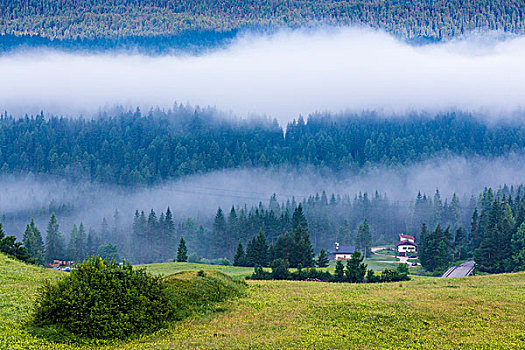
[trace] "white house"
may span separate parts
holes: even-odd
[[[349,260],[356,249],[355,246],[343,246],[338,244],[340,243],[335,243],[335,248],[333,252],[334,256],[335,256],[335,260]]]
[[[396,246],[398,253],[399,256],[404,256],[417,255],[417,245],[415,242],[415,238],[412,236],[403,234],[399,234],[400,241],[396,243]]]

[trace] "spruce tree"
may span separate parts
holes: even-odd
[[[463,248],[465,239],[465,233],[462,227],[460,227],[456,230],[454,239],[455,251],[455,257],[457,260],[461,260],[465,257],[465,252]]]
[[[83,223],[80,223],[78,230],[78,234],[77,235],[75,244],[76,248],[76,253],[77,255],[75,260],[82,261],[87,258],[86,245],[86,236],[85,229]]]
[[[364,278],[366,273],[366,269],[367,265],[363,262],[364,258],[360,251],[357,250],[352,254],[351,259],[347,260],[347,264],[345,274],[345,278],[347,282],[354,283],[360,283],[364,282]]]
[[[236,252],[234,258],[233,265],[236,266],[245,266],[246,262],[245,260],[246,260],[244,249],[242,244],[241,241],[239,241]]]
[[[329,261],[327,251],[326,253],[325,249],[321,249],[317,260],[317,266],[322,268],[324,267],[328,267],[329,265]]]
[[[525,271],[525,222],[523,222],[518,228],[516,232],[512,235],[512,243],[513,253],[512,257],[513,261],[513,271]]]
[[[363,223],[359,226],[358,231],[356,237],[356,245],[361,252],[362,250],[365,259],[370,248],[371,242],[371,234],[369,225],[367,219],[365,219]]]
[[[55,259],[64,259],[64,245],[63,238],[59,231],[59,226],[56,218],[55,213],[52,213],[47,227],[46,234],[46,245],[45,258],[47,262],[51,262]]]
[[[77,236],[78,238],[78,229],[76,225],[77,224],[74,224],[72,229],[67,247],[66,251],[68,260],[70,260],[77,261],[78,259],[77,247],[78,241]]]
[[[300,225],[303,229],[308,230],[308,224],[305,216],[303,211],[303,207],[300,203],[294,211],[292,217],[292,230],[296,230]]]
[[[268,265],[268,247],[265,235],[261,229],[256,237],[255,237],[249,242],[246,253],[246,261],[249,266],[254,266],[259,265],[264,267]]]
[[[337,259],[335,269],[334,278],[336,282],[343,282],[345,278],[344,265],[342,261]]]
[[[225,247],[227,247],[228,243],[227,234],[227,227],[225,218],[222,209],[218,208],[214,221],[213,239],[211,247],[211,256],[215,258],[219,258],[223,255]]]
[[[187,262],[188,258],[187,254],[187,250],[185,242],[183,237],[181,235],[181,237],[177,251],[177,262]]]
[[[40,231],[36,225],[33,218],[26,228],[23,239],[24,246],[27,248],[29,254],[36,264],[44,264],[44,245],[42,237]]]

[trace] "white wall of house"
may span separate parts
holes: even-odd
[[[398,246],[398,252],[414,252],[416,251],[416,247],[415,246],[407,245],[400,245],[402,246]]]

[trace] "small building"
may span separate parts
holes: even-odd
[[[349,260],[356,249],[355,246],[345,246],[338,244],[340,243],[335,243],[335,247],[333,252],[332,252],[335,258],[335,260]]]
[[[66,266],[72,266],[74,263],[74,261],[69,261],[55,260],[51,263],[47,263],[46,266],[50,268],[54,268]]]
[[[398,251],[398,256],[404,256],[417,255],[417,245],[415,242],[415,238],[412,236],[403,234],[399,234],[399,242],[396,243],[397,253]]]

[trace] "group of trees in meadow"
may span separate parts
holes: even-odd
[[[290,167],[301,169],[313,164],[319,171],[330,170],[334,172],[355,170],[375,164],[392,166],[425,160],[438,155],[497,156],[525,150],[525,126],[502,124],[489,125],[469,115],[450,113],[433,118],[418,116],[388,119],[371,115],[363,116],[350,115],[337,117],[320,115],[311,116],[306,123],[302,118],[288,124],[285,131],[273,120],[225,120],[212,111],[176,106],[168,112],[153,111],[144,116],[139,112],[116,112],[114,117],[103,116],[90,120],[38,116],[23,118],[12,118],[3,113],[0,118],[0,170],[4,173],[35,173],[65,176],[70,178],[127,185],[149,184],[194,173],[203,173],[215,170],[245,167],[277,168]]]
[[[305,267],[312,267],[316,265],[313,248],[308,230],[308,224],[303,212],[301,204],[294,210],[291,221],[290,231],[279,235],[274,244],[267,244],[266,235],[261,228],[259,232],[255,237],[248,241],[246,251],[244,250],[241,240],[237,246],[237,250],[234,257],[234,266],[269,266],[276,258],[286,262],[287,266],[294,267],[302,266]],[[321,260],[321,265],[325,261]]]
[[[480,271],[496,273],[519,271],[525,270],[525,199],[522,187],[512,188],[505,187],[495,193],[491,188],[485,189],[480,196],[471,218],[470,228],[467,232],[462,226],[453,228],[447,224],[446,228],[438,223],[434,230],[430,230],[426,224],[422,225],[419,241],[419,256],[422,266],[430,271],[443,272],[455,261],[470,259],[474,259]]]
[[[198,32],[205,31],[221,32],[246,27],[256,27],[271,28],[326,24],[333,25],[344,25],[357,24],[387,30],[405,38],[428,38],[436,40],[454,37],[477,28],[521,33],[525,30],[524,19],[525,6],[522,1],[490,0],[485,1],[437,0],[398,1],[385,3],[380,1],[341,1],[291,0],[286,2],[255,0],[223,0],[211,1],[177,0],[139,0],[135,1],[117,0],[56,1],[48,0],[13,0],[0,2],[0,34],[26,35],[31,34],[54,39],[144,37],[171,35],[192,31]]]
[[[256,265],[253,273],[249,279],[260,280],[312,280],[329,282],[350,283],[367,283],[390,282],[410,280],[408,273],[408,266],[405,264],[399,264],[396,269],[385,268],[378,276],[373,270],[368,269],[364,261],[364,256],[360,251],[356,250],[346,262],[346,267],[340,259],[336,263],[334,274],[326,270],[318,270],[314,268],[310,268],[303,269],[302,263],[297,266],[295,271],[290,271],[288,261],[282,258],[277,258],[272,261],[271,266],[271,272],[265,271],[261,265]]]

